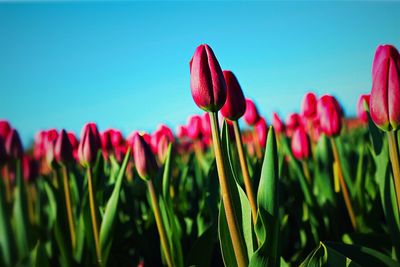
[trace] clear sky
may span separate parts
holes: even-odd
[[[128,2],[0,3],[0,118],[7,119],[18,129],[26,146],[30,143],[36,130],[53,127],[70,129],[78,133],[86,121],[96,121],[101,130],[111,127],[119,128],[126,134],[135,129],[153,131],[159,123],[166,123],[172,127],[185,122],[190,114],[201,112],[192,100],[189,84],[189,61],[196,47],[202,43],[208,43],[213,49],[223,69],[230,69],[236,74],[247,97],[254,98],[261,112],[270,120],[272,111],[277,111],[284,117],[290,112],[299,111],[301,98],[305,92],[312,90],[319,94],[330,93],[338,97],[349,115],[355,115],[355,104],[360,93],[368,93],[371,87],[370,69],[375,48],[382,43],[390,43],[400,48],[400,2],[183,2]]]

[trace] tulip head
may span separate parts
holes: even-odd
[[[7,155],[8,158],[14,160],[21,159],[23,155],[23,149],[21,140],[19,135],[16,129],[11,129],[9,133],[5,142],[5,147]]]
[[[145,141],[142,135],[136,133],[134,137],[133,144],[133,151],[135,166],[140,177],[146,181],[147,181],[154,177],[157,171],[157,164],[153,153],[151,149],[149,144]]]
[[[316,115],[317,111],[317,99],[316,95],[312,92],[308,92],[308,93],[304,95],[301,106],[301,113],[304,117],[308,118],[312,118]]]
[[[7,161],[7,154],[5,146],[5,141],[1,135],[0,137],[0,167],[4,165]]]
[[[400,129],[400,57],[399,53],[395,47],[390,45],[382,45],[377,48],[374,59],[372,69],[372,77],[373,83],[370,98],[370,110],[371,118],[378,127],[385,131],[390,131]]]
[[[267,138],[268,130],[268,126],[266,120],[262,117],[261,117],[255,126],[255,130],[257,131],[257,135],[259,143],[261,147],[265,147]]]
[[[221,109],[226,100],[226,87],[224,77],[220,66],[211,48],[207,44],[203,44],[198,46],[190,62],[190,83],[192,95],[193,98],[198,107],[208,112],[215,112]]]
[[[202,125],[201,127],[202,121],[201,116],[197,115],[192,115],[194,116],[189,117],[187,128],[188,135],[192,140],[196,140],[201,138],[202,136]]]
[[[286,128],[285,126],[286,134],[287,136],[292,137],[293,133],[294,133],[295,129],[302,125],[301,122],[301,117],[296,113],[291,113],[287,116],[286,121]]]
[[[272,123],[274,129],[277,134],[281,133],[285,131],[285,126],[280,118],[277,113],[274,112],[273,114]]]
[[[73,162],[74,159],[73,154],[73,149],[68,136],[67,132],[63,129],[62,129],[57,138],[54,149],[54,155],[57,162],[63,164]]]
[[[91,167],[95,163],[98,151],[101,147],[101,143],[99,133],[96,124],[92,123],[87,123],[83,128],[81,132],[81,140],[78,149],[78,157],[81,164],[86,167]]]
[[[318,101],[317,109],[320,129],[327,137],[339,135],[342,127],[342,114],[339,103],[337,101],[333,96],[327,95],[323,95]]]
[[[39,166],[37,161],[33,158],[29,156],[24,156],[22,161],[22,165],[23,175],[25,182],[31,182],[35,180],[38,177],[39,173]]]
[[[246,109],[243,118],[247,124],[253,126],[257,123],[260,118],[257,108],[253,101],[250,99],[246,99]]]
[[[5,120],[0,120],[0,138],[1,136],[4,140],[6,139],[8,135],[11,130],[11,126],[9,122]]]
[[[177,136],[177,137],[181,139],[187,137],[188,135],[187,127],[183,125],[179,125],[176,130]]]
[[[166,136],[164,134],[160,139],[160,140],[158,144],[157,155],[160,163],[161,162],[163,164],[165,162],[168,150],[168,147],[170,142]]]
[[[44,145],[43,145],[45,153],[46,160],[49,166],[51,167],[55,161],[55,145],[58,137],[58,133],[56,129],[51,129],[47,131],[46,132],[44,140]]]
[[[368,94],[361,94],[357,103],[357,115],[360,120],[365,123],[369,122],[368,121],[368,117],[366,107],[369,107],[370,99],[370,95]]]
[[[299,160],[302,160],[310,157],[311,150],[310,147],[310,142],[306,132],[302,127],[297,127],[293,134],[292,138],[291,143],[292,152],[295,158]]]
[[[243,116],[246,110],[246,101],[240,85],[236,77],[232,72],[228,70],[224,70],[223,73],[225,79],[227,92],[227,96],[226,101],[221,110],[221,114],[226,118],[233,121],[238,119]]]

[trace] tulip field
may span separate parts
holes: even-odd
[[[31,146],[23,148],[18,132],[6,118],[0,121],[0,266],[178,266],[333,266],[400,266],[400,142],[400,54],[394,46],[382,45],[377,48],[372,65],[372,90],[360,96],[357,106],[358,115],[355,119],[345,116],[339,100],[328,93],[318,96],[312,92],[305,94],[297,113],[289,114],[285,120],[274,112],[270,123],[266,120],[256,99],[246,99],[246,88],[241,88],[238,76],[231,71],[222,69],[211,47],[204,44],[197,47],[190,62],[190,87],[194,103],[203,114],[190,116],[186,125],[180,125],[174,130],[158,121],[153,121],[158,130],[148,134],[137,129],[125,137],[119,129],[99,129],[93,121],[85,124],[79,136],[65,129],[50,129],[38,131]]]

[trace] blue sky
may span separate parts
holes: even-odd
[[[190,114],[201,112],[192,100],[189,84],[189,61],[196,47],[202,43],[208,43],[213,49],[223,69],[231,69],[238,77],[245,95],[254,99],[263,115],[270,119],[272,111],[278,111],[284,118],[289,112],[298,111],[303,94],[311,90],[319,94],[330,93],[338,97],[349,115],[355,115],[355,105],[359,94],[369,92],[371,86],[370,69],[375,48],[382,43],[390,43],[400,48],[400,2],[227,2],[128,2],[0,3],[0,118],[7,119],[19,130],[25,145],[30,143],[36,130],[53,127],[70,129],[78,133],[86,121],[96,121],[102,130],[111,127],[120,128],[126,135],[135,129],[154,130],[159,123],[166,123],[172,127],[185,122]]]

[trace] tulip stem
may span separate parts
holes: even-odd
[[[303,171],[308,183],[311,184],[311,177],[309,168],[307,162],[305,160],[301,160]]]
[[[241,137],[241,133],[239,127],[238,121],[236,120],[237,121],[233,121],[233,125],[238,153],[244,181],[246,192],[248,197],[252,212],[253,224],[255,224],[257,216],[257,207],[255,199],[254,191],[251,179],[249,174],[248,167],[244,152],[243,145]]]
[[[161,243],[165,258],[169,267],[172,267],[173,265],[172,257],[171,256],[167,239],[165,227],[162,220],[161,214],[157,197],[153,183],[151,179],[147,182],[153,209],[154,214],[160,238]]]
[[[88,166],[87,170],[88,180],[89,198],[91,214],[92,223],[93,233],[95,244],[96,254],[99,266],[100,264],[101,266],[101,255],[99,239],[99,234],[98,225],[97,214],[96,212],[97,206],[95,202],[93,184],[93,179],[92,168]]]
[[[28,183],[27,182],[26,186],[27,206],[28,216],[30,224],[33,225],[34,225],[35,221],[34,204],[34,199],[33,197],[31,188],[34,186]]]
[[[248,258],[246,250],[244,244],[243,238],[240,232],[235,212],[233,208],[233,204],[228,181],[223,157],[222,152],[219,129],[217,121],[217,112],[209,112],[212,130],[212,134],[213,144],[217,168],[219,180],[221,188],[222,199],[223,203],[228,226],[237,263],[239,267],[244,267],[248,266]]]
[[[74,223],[72,208],[71,197],[70,198],[69,178],[68,167],[65,165],[62,166],[63,178],[64,190],[66,207],[67,211],[68,220],[70,233],[72,249],[73,251],[75,250],[76,240],[75,230]]]
[[[11,203],[12,199],[11,200],[12,196],[11,190],[10,177],[8,167],[6,164],[4,167],[4,180],[5,186],[6,192],[5,190],[6,196],[6,201],[7,203]]]
[[[389,145],[389,152],[391,164],[392,166],[393,176],[395,188],[397,200],[397,205],[400,212],[400,165],[398,148],[396,138],[396,132],[394,131],[390,131],[386,133],[388,133]]]
[[[254,126],[253,128],[253,132],[252,130],[253,137],[256,153],[257,159],[261,159],[262,157],[262,153],[258,135],[257,130]]]
[[[354,230],[357,230],[356,218],[355,215],[354,210],[352,206],[351,201],[346,184],[344,180],[341,163],[340,160],[337,147],[334,138],[330,138],[333,151],[335,163],[336,161],[338,168],[338,175],[340,186],[341,187],[346,207]]]

